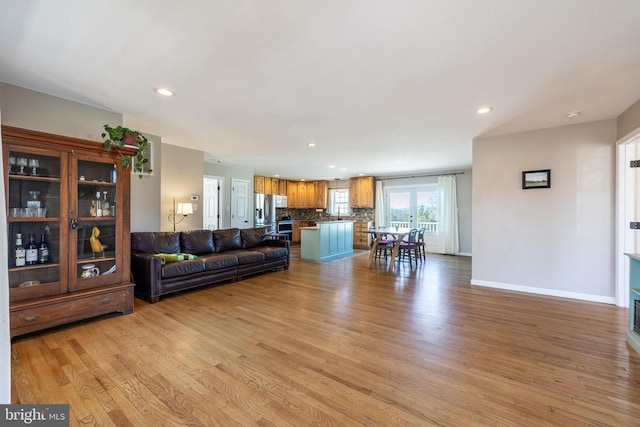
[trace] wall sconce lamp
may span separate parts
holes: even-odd
[[[176,210],[175,196],[173,199],[173,207],[169,215],[168,219],[173,225],[173,231],[176,231],[176,224],[182,222],[186,216],[193,213],[193,208],[191,203],[178,203]],[[183,217],[176,219],[176,215],[180,215]]]

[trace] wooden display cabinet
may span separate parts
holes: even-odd
[[[9,247],[9,285],[11,337],[111,312],[131,313],[133,309],[133,285],[130,281],[130,237],[129,220],[130,174],[120,166],[116,152],[106,153],[101,143],[6,126],[2,126],[2,133]],[[15,246],[17,233],[22,235],[23,246],[27,245],[31,234],[39,244],[41,234],[45,237],[50,252],[46,262],[16,267]],[[109,209],[102,209],[99,217],[96,207],[99,194],[101,209],[106,199]],[[86,272],[91,263],[100,271],[94,276]],[[91,243],[91,236],[98,231],[97,242]]]

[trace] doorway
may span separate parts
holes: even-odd
[[[615,281],[616,285],[615,294],[616,305],[622,307],[629,307],[629,265],[628,258],[624,253],[640,253],[639,236],[640,230],[630,229],[630,222],[640,222],[640,181],[640,167],[631,167],[630,162],[640,160],[640,130],[637,130],[618,142],[617,149],[616,186],[616,234]]]
[[[221,228],[221,222],[220,207],[222,204],[222,194],[221,190],[224,184],[224,179],[220,177],[208,176],[203,177],[203,228],[210,230],[217,230]]]

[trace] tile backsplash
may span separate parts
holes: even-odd
[[[332,215],[327,214],[325,210],[321,212],[316,212],[316,209],[300,209],[278,208],[276,210],[276,218],[279,219],[285,216],[289,216],[292,220],[313,221],[328,221],[337,219],[337,217]],[[374,221],[375,213],[375,209],[363,208],[354,208],[352,211],[352,215],[345,216],[341,215],[340,219],[359,221]]]

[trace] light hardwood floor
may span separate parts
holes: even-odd
[[[640,425],[640,356],[626,346],[627,311],[607,305],[517,293],[470,286],[471,258],[430,255],[416,271],[404,264],[399,275],[385,273],[383,264],[368,270],[366,253],[352,258],[321,264],[293,260],[290,270],[258,276],[233,284],[207,288],[168,297],[153,305],[136,300],[134,315],[106,317],[13,340],[12,349],[12,399],[14,403],[70,403],[72,425],[161,426],[251,426],[365,425],[528,426],[558,425],[623,426]]]

